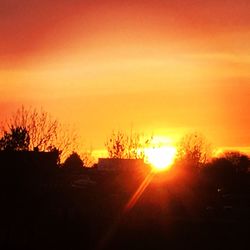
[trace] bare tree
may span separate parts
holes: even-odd
[[[106,148],[108,152],[109,157],[112,158],[119,158],[119,159],[123,158],[127,158],[127,151],[128,141],[128,137],[125,133],[121,131],[116,131],[118,132],[113,131],[111,135],[107,140],[105,143]]]
[[[177,159],[183,163],[190,166],[196,167],[200,167],[206,163],[207,163],[211,156],[211,144],[208,143],[205,137],[201,134],[197,132],[193,132],[195,133],[191,133],[187,134],[181,139],[177,148]]]
[[[33,150],[35,149],[39,151],[51,151],[57,149],[62,153],[61,157],[65,158],[66,154],[75,150],[76,140],[76,136],[74,131],[72,131],[61,124],[47,112],[42,109],[39,110],[35,108],[27,108],[23,106],[15,112],[5,124],[1,130],[7,132],[13,129],[22,128],[26,130],[29,136],[29,141],[28,150]]]
[[[96,160],[94,156],[93,157],[93,153],[92,150],[87,150],[85,151],[80,155],[83,162],[84,167],[91,167],[95,164]]]
[[[149,145],[152,138],[148,139],[143,138],[139,133],[134,133],[131,131],[130,135],[120,130],[117,131],[113,131],[109,138],[106,140],[105,145],[108,152],[108,154],[110,158],[139,159],[143,159],[145,156],[144,151],[145,147]]]

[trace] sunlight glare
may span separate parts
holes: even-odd
[[[155,171],[161,171],[168,170],[171,166],[173,164],[176,153],[176,148],[171,146],[162,146],[164,147],[153,148],[149,148],[145,150],[146,160],[148,163],[152,165]]]

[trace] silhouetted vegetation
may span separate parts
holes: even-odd
[[[189,133],[182,137],[180,141],[178,146],[177,159],[182,165],[187,166],[198,169],[208,162],[211,157],[211,146],[207,141],[205,137],[201,134],[196,132],[194,133]]]
[[[75,170],[81,169],[83,166],[83,162],[80,156],[75,152],[73,152],[65,161],[63,165],[63,169],[64,168]]]
[[[111,135],[107,139],[105,143],[106,148],[108,152],[109,158],[130,159],[143,159],[145,155],[144,156],[144,152],[145,151],[141,150],[149,145],[152,138],[143,138],[139,133],[135,133],[131,132],[132,133],[128,134],[120,130],[116,131],[113,131]]]
[[[61,124],[47,112],[42,109],[38,110],[35,108],[27,108],[23,106],[17,110],[3,125],[2,131],[0,131],[0,136],[2,133],[2,138],[0,144],[0,149],[4,150],[7,148],[11,148],[14,150],[45,151],[49,151],[58,150],[63,158],[76,147],[76,134]]]
[[[28,132],[26,128],[18,127],[11,127],[9,132],[5,131],[3,136],[0,140],[0,150],[15,151],[17,151],[28,150],[30,142],[30,137]]]

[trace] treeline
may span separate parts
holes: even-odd
[[[91,152],[84,152],[78,153],[77,131],[74,131],[68,127],[63,125],[43,109],[29,108],[22,106],[6,121],[2,123],[0,131],[0,151],[27,151],[50,152],[58,151],[59,159],[62,166],[73,167],[93,166],[95,162]],[[174,165],[180,165],[184,167],[189,167],[191,171],[198,171],[204,167],[213,166],[228,166],[219,168],[233,169],[237,172],[247,172],[249,167],[249,156],[239,152],[226,152],[218,158],[214,158],[211,145],[202,134],[196,132],[194,133],[189,133],[182,137],[177,146],[177,153]],[[152,146],[153,136],[148,137],[132,131],[129,134],[121,130],[114,130],[107,138],[104,144],[109,158],[128,159],[145,159],[146,155],[144,149]]]

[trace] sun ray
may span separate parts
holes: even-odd
[[[143,181],[136,191],[132,196],[126,205],[125,204],[124,213],[125,213],[132,209],[136,203],[147,187],[151,181],[153,177],[153,173],[151,172],[150,172]]]
[[[152,171],[150,172],[149,172],[140,185],[137,189],[133,194],[126,204],[121,214],[119,214],[117,218],[114,221],[100,240],[97,245],[95,249],[98,250],[104,249],[108,244],[114,235],[116,231],[122,220],[135,205],[141,196],[152,180],[152,179],[154,176],[154,172]]]

